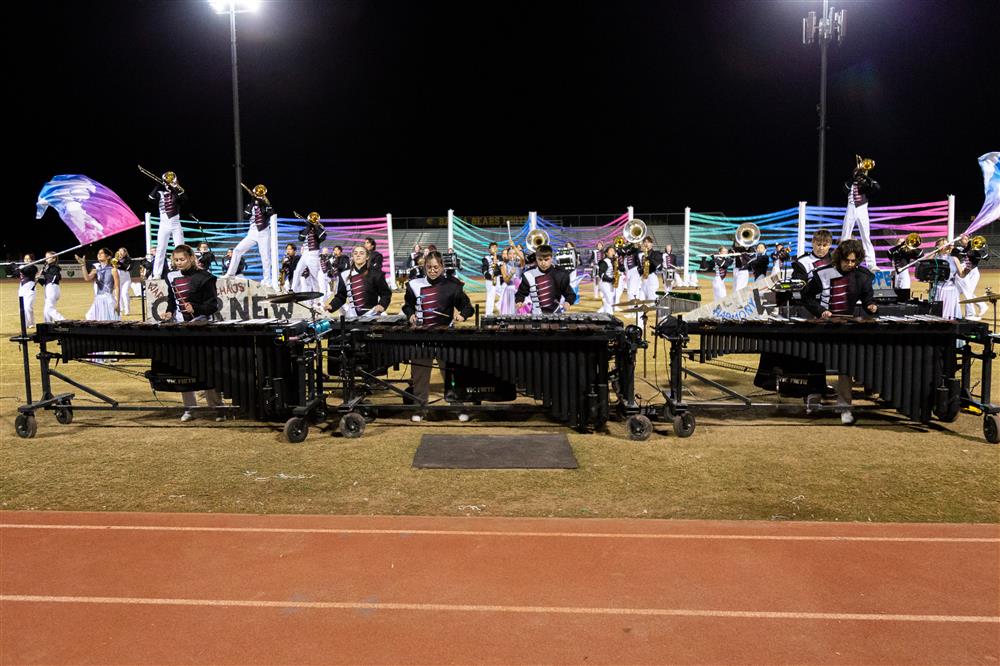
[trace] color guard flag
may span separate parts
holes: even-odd
[[[1000,152],[996,151],[982,155],[978,160],[983,172],[984,179],[985,199],[981,210],[965,233],[970,235],[977,230],[1000,218],[1000,168],[997,167],[1000,160]]]
[[[38,196],[36,204],[36,219],[41,219],[49,205],[55,209],[82,245],[94,242],[134,227],[144,224],[121,199],[118,195],[105,186],[83,175],[57,175],[44,185]]]

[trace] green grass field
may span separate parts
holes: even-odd
[[[696,411],[698,426],[694,437],[677,439],[667,424],[656,424],[656,433],[644,443],[627,440],[622,423],[611,422],[605,432],[583,435],[538,417],[526,422],[442,421],[412,426],[408,420],[380,419],[369,425],[363,438],[348,440],[314,428],[305,442],[294,446],[282,440],[281,425],[246,422],[179,421],[180,394],[153,394],[145,380],[124,373],[78,363],[67,364],[62,371],[122,401],[179,406],[169,415],[134,412],[78,412],[72,425],[59,425],[51,412],[39,412],[37,437],[23,440],[14,435],[13,419],[25,396],[19,347],[5,340],[17,332],[16,282],[0,281],[0,330],[6,338],[0,348],[0,507],[9,510],[53,510],[388,514],[745,519],[1000,522],[1000,447],[984,443],[981,417],[962,415],[952,424],[912,425],[891,411],[864,416],[856,427],[842,427],[836,415],[772,417],[763,412]],[[468,471],[412,469],[411,459],[423,433],[457,430],[464,434],[500,434],[523,431],[566,432],[581,466],[578,470],[522,470]],[[752,374],[729,366],[757,366],[753,357],[725,356],[725,365],[698,366],[699,372],[749,390]],[[72,280],[64,284],[60,309],[67,318],[82,318],[92,298],[91,285]],[[663,347],[654,363],[652,349],[646,354],[646,380],[666,379]],[[78,406],[97,401],[57,381],[55,391],[76,391]],[[640,380],[636,388],[655,403],[657,390]],[[708,388],[694,387],[700,400],[715,396]],[[39,396],[37,362],[32,360],[35,396]],[[997,272],[988,272],[980,286],[997,281]],[[994,382],[992,402],[1000,402],[999,379]],[[581,309],[596,310],[596,302],[588,298]],[[127,370],[144,370],[138,362],[125,364]],[[398,311],[399,296],[389,311]],[[41,320],[41,298],[35,310]]]

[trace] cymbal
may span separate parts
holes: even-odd
[[[1000,294],[988,293],[986,295],[969,299],[961,300],[958,302],[961,304],[965,304],[985,302],[995,303],[996,301],[1000,300]]]
[[[290,292],[269,297],[263,300],[273,303],[279,304],[293,302],[299,302],[312,300],[323,297],[323,292],[308,291],[306,292]]]
[[[618,314],[622,314],[643,313],[651,311],[657,309],[654,307],[650,307],[642,305],[636,305],[629,308],[619,310]]]

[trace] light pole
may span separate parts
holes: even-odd
[[[236,31],[236,13],[256,12],[260,5],[260,0],[236,1],[228,1],[210,0],[209,4],[219,14],[229,14],[230,23],[233,106],[235,173],[235,187],[237,208],[235,220],[243,219],[242,163],[241,150],[237,54]]]
[[[845,11],[835,12],[835,8],[829,6],[829,0],[823,0],[822,16],[817,20],[816,12],[808,12],[807,17],[803,18],[803,30],[802,37],[804,46],[819,41],[821,53],[821,78],[819,112],[819,156],[817,205],[824,206],[824,198],[826,131],[827,49],[829,43],[835,39],[839,45],[843,41],[845,25]]]

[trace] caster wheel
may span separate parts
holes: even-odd
[[[1000,443],[1000,415],[994,414],[987,414],[984,419],[983,429],[985,438],[989,443],[994,444]]]
[[[37,421],[33,414],[19,413],[15,420],[15,428],[17,435],[21,438],[33,438],[37,431]]]
[[[364,417],[360,414],[356,413],[349,413],[342,417],[339,425],[339,429],[342,435],[346,438],[357,438],[363,435],[366,425]]]
[[[685,412],[674,417],[673,424],[674,433],[679,437],[684,438],[691,436],[694,433],[696,425],[694,415],[690,412]]]
[[[375,418],[375,412],[371,409],[366,407],[362,407],[357,409],[357,414],[361,415],[364,420],[366,424],[374,422]]]
[[[57,422],[64,425],[72,423],[74,415],[72,408],[68,406],[63,407],[57,407],[54,411]]]
[[[286,423],[284,427],[284,435],[288,442],[295,444],[300,443],[306,439],[309,429],[309,424],[307,420],[301,417],[292,417]]]
[[[648,417],[641,415],[632,415],[627,419],[626,424],[629,439],[636,441],[644,441],[648,439],[652,432],[652,425]]]

